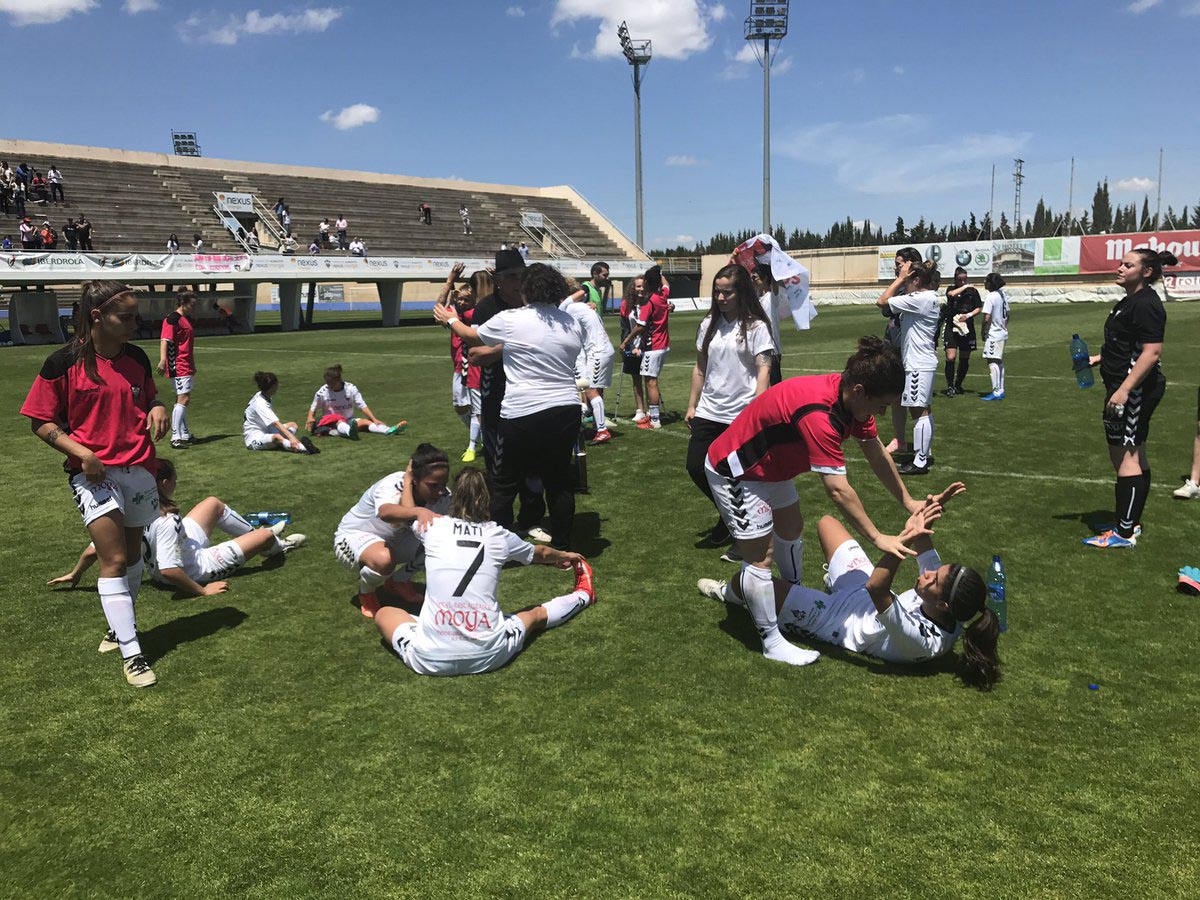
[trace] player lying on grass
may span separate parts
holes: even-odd
[[[334,553],[340,562],[359,577],[359,605],[363,615],[372,619],[381,606],[376,592],[387,583],[384,593],[404,602],[418,602],[421,596],[411,585],[412,576],[424,566],[424,553],[410,526],[419,516],[432,512],[442,514],[448,512],[450,500],[446,486],[449,478],[449,463],[446,453],[427,442],[416,447],[405,471],[392,472],[369,487],[351,510],[344,515],[334,535]],[[410,487],[411,502],[407,504],[402,499],[406,485]]]
[[[341,364],[334,364],[324,371],[324,385],[316,391],[307,416],[306,430],[318,436],[335,434],[357,441],[359,431],[364,430],[378,434],[393,435],[403,432],[408,424],[404,420],[391,427],[378,419],[369,408],[357,386],[350,382],[344,381]],[[353,414],[357,407],[365,415],[356,419]]]
[[[770,578],[773,559],[787,583],[801,583],[803,518],[793,478],[810,470],[819,474],[830,498],[857,530],[879,549],[902,557],[914,553],[897,537],[878,531],[847,478],[842,443],[854,436],[878,479],[911,514],[923,504],[910,496],[893,462],[879,442],[873,417],[883,412],[900,396],[905,376],[897,351],[878,337],[861,337],[843,372],[787,379],[754,398],[709,448],[705,466],[714,501],[745,562],[736,579],[762,639],[764,657],[798,666],[815,661],[820,655],[788,644],[778,629]]]
[[[484,473],[470,466],[457,473],[448,516],[439,516],[427,509],[418,509],[409,531],[423,544],[426,558],[427,593],[418,618],[398,608],[381,608],[375,616],[376,626],[406,666],[418,674],[445,676],[485,673],[503,667],[523,650],[529,636],[563,624],[595,602],[592,570],[580,554],[530,544],[490,519],[491,496]],[[496,598],[500,571],[508,561],[545,564],[575,571],[573,591],[506,617]],[[411,509],[416,500],[406,482],[402,504]]]
[[[947,655],[962,638],[961,678],[983,690],[989,690],[1001,676],[998,652],[999,621],[986,604],[986,586],[978,571],[955,563],[943,563],[932,543],[932,525],[942,514],[944,504],[966,488],[956,482],[912,514],[898,538],[917,553],[919,574],[913,587],[898,595],[891,590],[902,560],[892,553],[884,553],[873,567],[861,547],[838,520],[826,515],[818,522],[818,534],[828,566],[825,592],[774,579],[774,595],[780,628],[789,635],[817,640],[894,663],[912,664]],[[745,599],[736,585],[703,578],[697,584],[703,595],[744,607]]]
[[[253,376],[259,391],[250,400],[245,410],[243,429],[245,447],[252,450],[283,450],[300,453],[318,453],[319,451],[307,436],[301,438],[297,435],[295,422],[281,422],[273,408],[273,398],[279,388],[279,382],[275,373],[259,371]]]
[[[195,506],[183,518],[172,498],[178,480],[172,461],[160,458],[157,479],[160,516],[145,528],[143,534],[143,561],[150,576],[158,583],[189,596],[209,596],[225,592],[229,587],[224,579],[255,555],[276,556],[304,545],[306,535],[294,534],[282,539],[283,522],[274,528],[255,528],[238,513],[218,498],[211,496]],[[47,585],[77,584],[81,576],[97,559],[95,544],[89,544],[69,573],[50,580]],[[100,645],[100,652],[118,649],[115,634],[111,630]],[[213,546],[209,538],[215,528],[234,538]]]

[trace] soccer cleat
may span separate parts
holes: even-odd
[[[597,445],[606,443],[612,440],[612,434],[607,428],[597,431],[592,439],[588,441],[588,445]]]
[[[642,430],[653,430],[653,425],[650,419],[646,418],[638,421],[636,427]]]
[[[1143,532],[1143,527],[1139,524],[1135,524],[1132,538],[1129,539],[1136,545]],[[1097,528],[1097,532],[1101,534],[1108,531],[1117,532],[1117,526],[1114,524],[1106,524]]]
[[[348,438],[351,440],[355,441],[359,440],[359,429],[356,419],[349,419],[348,424],[349,431]]]
[[[948,386],[945,390],[941,392],[943,396],[951,398],[955,396],[960,392],[952,386]]]
[[[647,419],[648,419],[648,414],[642,410],[638,410],[638,412],[632,417],[631,421],[635,423],[639,423]]]
[[[527,530],[524,534],[525,539],[532,542],[549,543],[552,541],[551,535],[539,526],[533,526]]]
[[[1109,530],[1097,535],[1082,540],[1082,544],[1102,549],[1117,549],[1132,548],[1136,546],[1136,538],[1126,539],[1113,530]]]
[[[596,603],[596,597],[593,571],[589,563],[585,560],[578,560],[573,563],[575,575],[575,590],[583,592],[589,597],[588,605]]]
[[[1181,593],[1193,595],[1200,595],[1200,568],[1184,566],[1179,570],[1178,577],[1177,590]]]
[[[304,451],[309,454],[319,454],[321,451],[312,441],[309,437],[306,436],[299,439]]]
[[[1188,478],[1182,486],[1174,491],[1172,496],[1179,499],[1193,499],[1200,498],[1200,485]]]
[[[132,686],[141,688],[154,685],[157,679],[144,656],[138,655],[127,659],[123,663],[123,669],[127,682]]]
[[[903,465],[898,468],[898,473],[902,475],[907,475],[920,476],[929,474],[930,468],[928,464],[924,466],[917,466],[914,462],[910,462]]]
[[[174,449],[188,449],[189,445],[188,441],[184,439],[172,439],[171,446]]]
[[[476,456],[476,451],[473,449],[468,449],[461,455],[461,461],[467,463],[475,462]]]
[[[406,429],[408,424],[406,420],[402,420],[395,425],[392,426],[387,430],[386,435],[390,436],[403,433]]]
[[[359,593],[359,602],[361,614],[365,617],[373,619],[380,608],[381,605],[375,593]]]
[[[697,587],[701,594],[707,597],[723,603],[726,602],[726,595],[727,582],[709,578],[702,578],[697,581]]]
[[[988,401],[1000,401],[1005,399],[1005,393],[1001,392],[1002,393],[990,393],[980,398],[981,400]]]
[[[104,653],[110,652],[119,648],[119,644],[114,631],[110,629],[106,633],[102,639],[98,647],[98,653]]]
[[[283,520],[281,520],[268,527],[278,537],[283,533],[288,523]]]
[[[725,552],[720,557],[722,561],[730,563],[740,563],[745,561],[736,545],[732,546]]]
[[[300,533],[296,533],[281,539],[284,549],[284,554],[303,546],[306,540],[306,535]]]
[[[617,429],[619,426],[619,422],[615,416],[609,416],[606,421],[607,428],[612,429]]]

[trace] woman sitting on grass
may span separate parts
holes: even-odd
[[[367,405],[361,393],[355,384],[343,380],[341,364],[334,364],[323,372],[324,385],[315,392],[306,423],[306,429],[317,436],[335,434],[357,441],[359,432],[363,430],[378,434],[393,435],[403,432],[408,424],[403,420],[391,427],[377,418]],[[357,407],[365,416],[356,418],[354,412]]]
[[[243,429],[245,447],[252,450],[270,450],[277,449],[300,453],[318,453],[319,451],[307,436],[297,437],[295,422],[282,423],[273,409],[272,400],[279,387],[279,380],[273,372],[255,372],[254,379],[260,390],[250,400],[245,410]]]

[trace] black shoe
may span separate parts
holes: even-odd
[[[928,465],[921,467],[916,466],[914,463],[910,462],[905,464],[898,469],[899,474],[904,475],[928,475],[931,467]]]
[[[955,397],[959,392],[952,386],[948,386],[945,390],[941,392],[943,396],[948,397]]]
[[[181,439],[173,439],[170,444],[173,449],[181,450],[189,447],[188,441]]]
[[[312,441],[309,437],[305,436],[300,438],[300,442],[308,454],[319,454],[321,451]]]
[[[730,542],[731,538],[730,532],[725,524],[722,520],[718,520],[707,536],[706,541],[713,546],[722,546]]]

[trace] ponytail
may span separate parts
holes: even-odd
[[[912,268],[914,277],[921,288],[936,290],[939,286],[941,277],[937,262],[932,259],[913,263]]]
[[[1139,248],[1130,252],[1139,254],[1143,268],[1150,269],[1150,275],[1144,280],[1147,285],[1155,283],[1161,278],[1163,266],[1178,266],[1179,262],[1176,256],[1168,250],[1155,251],[1148,248]]]
[[[261,392],[264,392],[278,384],[278,378],[273,372],[256,371],[253,377],[256,384]]]
[[[858,384],[862,385],[867,396],[877,398],[898,396],[903,392],[905,373],[899,353],[891,344],[876,336],[868,335],[859,338],[856,353],[848,358],[842,376],[843,380],[851,385]]]
[[[176,470],[172,460],[160,457],[157,461],[156,485],[158,490],[159,508],[162,515],[173,515],[179,512],[179,505],[163,491],[163,482],[174,479],[176,475]]]
[[[960,677],[965,683],[975,687],[982,691],[989,691],[1001,678],[1001,661],[998,655],[999,621],[995,613],[986,607],[980,615],[964,632],[960,670]]]
[[[96,310],[101,310],[116,297],[131,293],[133,289],[128,285],[117,282],[89,281],[83,283],[75,321],[75,336],[69,345],[73,364],[82,363],[85,373],[93,383],[100,383],[96,362],[91,313]]]

